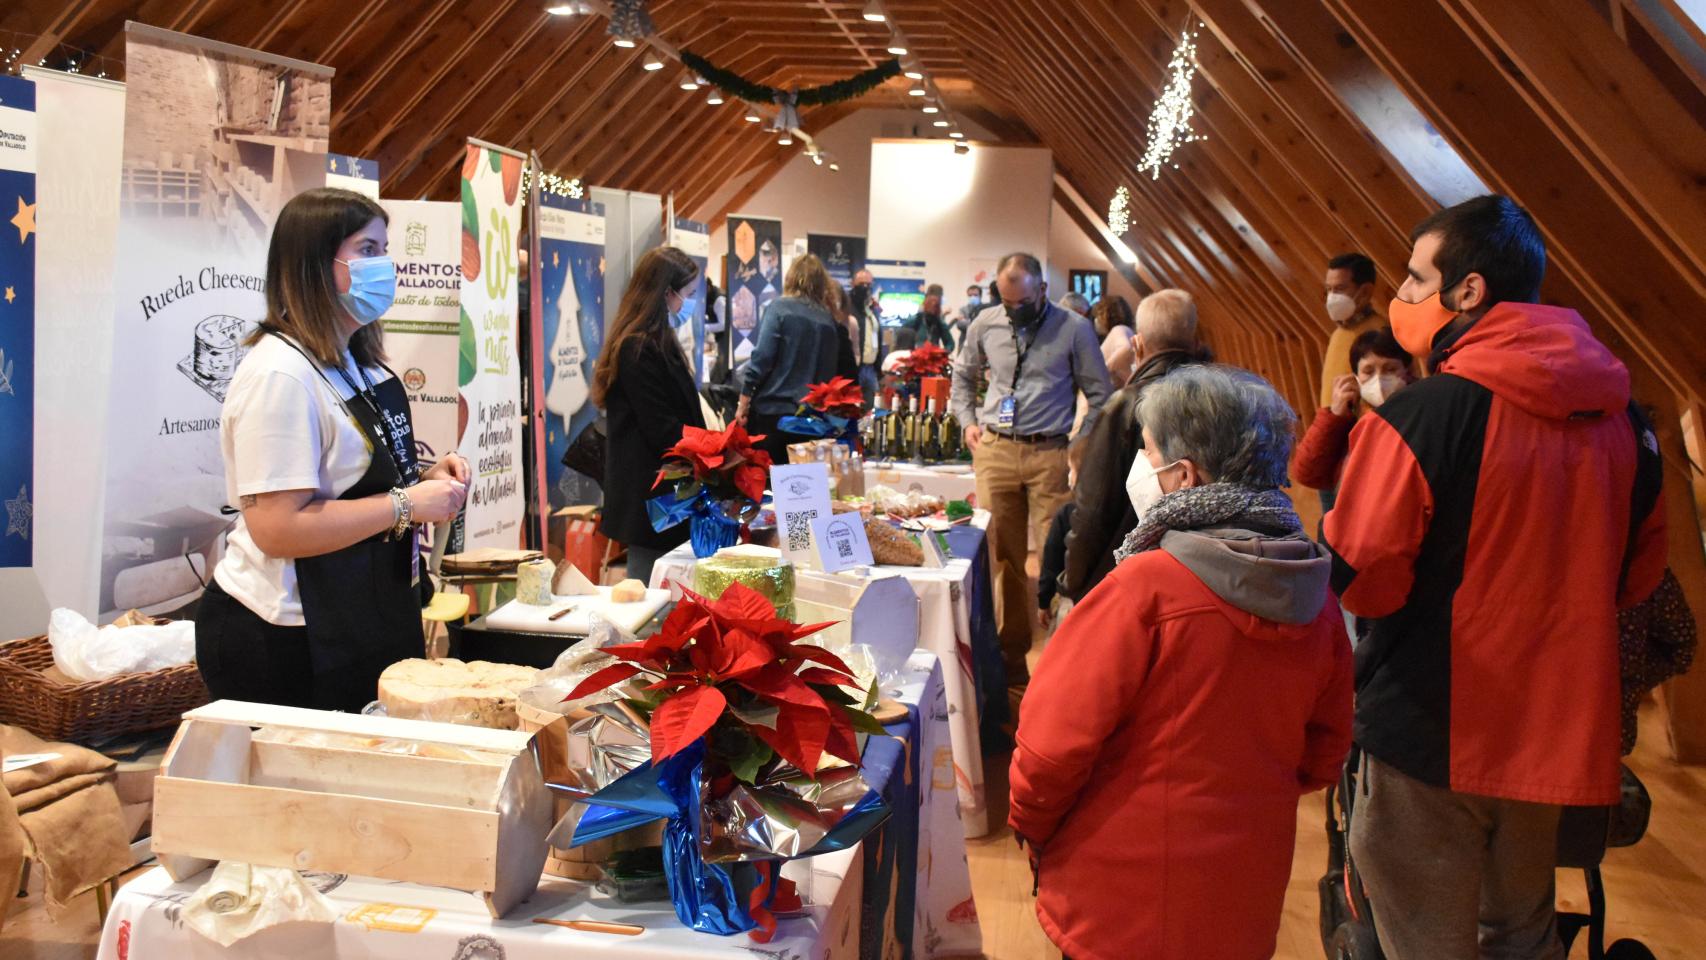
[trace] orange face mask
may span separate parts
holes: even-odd
[[[1418,358],[1426,358],[1431,352],[1434,339],[1442,329],[1456,317],[1457,313],[1443,305],[1437,291],[1419,303],[1411,303],[1394,297],[1389,308],[1389,318],[1394,337],[1407,352]]]

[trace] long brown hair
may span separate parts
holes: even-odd
[[[1093,309],[1093,318],[1099,335],[1105,337],[1116,325],[1135,329],[1135,314],[1129,302],[1122,296],[1115,294],[1107,294],[1101,298]]]
[[[789,268],[784,281],[783,295],[804,298],[823,307],[832,317],[836,316],[836,303],[831,288],[834,284],[818,256],[809,253],[796,258]]]
[[[285,204],[278,216],[269,244],[265,284],[267,318],[247,342],[252,345],[269,330],[287,335],[328,368],[341,365],[339,328],[343,322],[333,264],[342,243],[377,218],[389,224],[386,212],[375,200],[345,189],[319,188],[300,193]],[[366,367],[385,361],[380,322],[365,324],[349,338],[349,350],[357,362]]]
[[[669,320],[665,297],[669,291],[678,291],[697,278],[699,271],[691,258],[678,248],[665,246],[650,250],[642,256],[634,268],[594,370],[590,396],[597,406],[602,407],[618,375],[623,349],[630,340],[648,341],[679,351]]]

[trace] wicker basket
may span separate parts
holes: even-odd
[[[87,682],[67,682],[48,672],[54,665],[52,647],[46,635],[0,643],[0,723],[19,726],[50,742],[90,742],[114,736],[176,725],[184,712],[207,703],[210,697],[195,663]],[[125,625],[168,622],[129,614],[118,622]]]

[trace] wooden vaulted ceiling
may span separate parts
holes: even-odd
[[[1098,209],[1121,184],[1133,190],[1132,266],[1110,257],[1139,287],[1182,286],[1197,292],[1221,356],[1264,372],[1303,410],[1311,406],[1325,334],[1317,282],[1326,258],[1349,249],[1370,253],[1389,288],[1401,279],[1409,227],[1438,204],[1396,158],[1406,147],[1370,130],[1394,99],[1432,125],[1482,182],[1524,201],[1547,229],[1555,263],[1549,296],[1579,306],[1625,358],[1640,359],[1642,384],[1698,404],[1706,375],[1706,143],[1706,97],[1698,30],[1676,0],[1115,0],[887,0],[884,6],[950,108],[1008,141],[1045,143],[1073,189]],[[333,150],[381,160],[385,195],[450,197],[465,135],[537,151],[550,169],[609,186],[675,195],[678,210],[715,222],[737,207],[795,155],[744,121],[738,100],[715,108],[678,86],[680,66],[644,73],[645,50],[613,47],[602,16],[553,17],[539,0],[20,0],[0,14],[0,29],[36,39],[26,63],[70,46],[122,61],[124,20],[132,19],[335,67]],[[654,0],[649,6],[662,38],[770,85],[808,85],[842,78],[883,60],[891,27],[861,19],[862,0]],[[1147,118],[1179,31],[1199,23],[1196,125],[1207,139],[1188,145],[1159,180],[1137,172]],[[803,111],[803,128],[815,133],[863,106],[909,106],[900,78],[855,102]],[[1694,30],[1694,50],[1676,39],[1677,23]],[[746,185],[731,196],[719,187],[741,177]]]

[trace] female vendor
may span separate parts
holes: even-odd
[[[375,698],[379,672],[396,660],[423,655],[421,571],[414,524],[450,521],[462,507],[470,474],[466,459],[450,453],[423,474],[416,457],[407,397],[397,377],[386,367],[379,320],[395,297],[395,265],[388,255],[386,212],[374,201],[348,190],[316,188],[287,202],[273,231],[266,265],[266,314],[232,380],[221,416],[221,440],[228,495],[241,511],[196,617],[197,661],[211,696],[321,709],[357,711]]]

